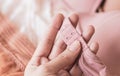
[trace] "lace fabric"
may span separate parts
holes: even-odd
[[[7,19],[4,15],[0,14],[0,20],[1,18],[0,23],[0,76],[22,76],[23,74],[23,72],[28,62],[32,56],[33,53],[35,49],[35,47],[32,42],[31,42],[27,36],[20,32],[18,28],[15,27],[17,26],[15,26],[9,21]]]

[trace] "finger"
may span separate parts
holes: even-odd
[[[83,73],[87,75],[84,76],[89,76],[90,74],[94,76],[94,75],[97,76],[97,75],[104,74],[106,70],[106,66],[102,63],[104,62],[101,62],[101,61],[97,55],[95,55],[97,50],[98,50],[98,44],[94,43],[90,45],[90,46],[91,51],[88,49],[82,53],[81,57],[79,61],[79,65],[82,70]],[[95,67],[96,66],[98,67]],[[102,72],[104,73],[101,73]]]
[[[79,41],[75,41],[73,44],[72,43],[70,47],[67,47],[67,49],[57,57],[49,62],[47,65],[50,67],[48,68],[53,68],[50,70],[54,73],[56,73],[60,70],[65,68],[65,67],[70,65],[73,64],[78,55],[80,51],[81,46],[80,45]],[[69,48],[69,49],[68,50],[68,48]]]
[[[74,27],[76,27],[79,20],[79,15],[75,13],[73,13],[69,18],[69,19]],[[59,35],[56,37],[59,38]]]
[[[78,65],[77,66],[77,62],[72,68],[70,71],[71,76],[82,76],[82,72]]]
[[[55,38],[57,33],[60,28],[60,27],[62,24],[64,18],[62,14],[58,14],[55,18],[52,25],[51,25],[49,29],[45,35],[42,39],[35,52],[31,60],[32,63],[35,63],[36,60],[36,63],[40,64],[37,62],[41,62],[39,61],[41,57],[47,57],[52,47],[52,46],[54,43]]]
[[[90,46],[91,51],[95,54],[96,54],[99,48],[99,47],[98,43],[94,42],[95,43],[91,43]]]
[[[58,76],[72,76],[69,74],[70,73],[65,70],[60,70],[58,74]]]
[[[94,27],[91,25],[89,26],[84,30],[86,31],[83,31],[83,38],[84,38],[86,42],[88,42],[94,33],[95,31]]]
[[[67,46],[61,38],[59,38],[55,43],[51,52],[49,56],[50,61],[51,60],[55,58],[56,57],[65,50],[66,46]]]
[[[50,60],[54,58],[64,51],[66,47],[66,45],[62,39],[63,38],[61,38],[58,36],[59,37],[56,41],[53,48],[49,57]],[[70,20],[74,27],[76,27],[77,23],[78,23],[79,17],[78,15],[74,13],[74,15],[73,13],[70,17]]]

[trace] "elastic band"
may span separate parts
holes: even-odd
[[[62,26],[60,30],[61,37],[65,43],[69,46],[76,40],[80,41],[82,45],[83,49],[83,50],[88,49],[88,46],[84,39],[83,39],[81,31],[80,33],[78,33],[71,23],[69,19],[66,18],[64,21]]]

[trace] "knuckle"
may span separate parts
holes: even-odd
[[[69,55],[65,54],[61,55],[61,57],[65,60],[70,60],[71,58]]]

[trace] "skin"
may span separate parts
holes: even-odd
[[[111,75],[116,76],[120,76],[120,71],[119,73],[120,67],[119,69],[120,65],[119,66],[120,62],[116,59],[115,61],[115,56],[117,59],[117,55],[113,53],[116,53],[117,50],[106,50],[104,54],[104,51],[100,50],[98,53],[98,55],[101,59],[104,63],[105,62],[108,67],[109,70]],[[101,12],[107,13],[105,12],[118,11],[120,10],[120,0],[106,0],[105,5],[103,7],[103,11]],[[117,38],[120,36],[114,35],[114,34],[110,36],[114,36],[113,35]],[[115,45],[119,45],[120,44],[116,42],[119,42],[116,40],[114,41],[118,44]],[[108,29],[109,25],[106,26],[108,27],[103,27],[106,29]],[[113,25],[114,26],[109,26],[112,27],[116,30],[118,29],[113,27],[115,26]],[[109,57],[107,59],[107,56],[111,56]],[[95,32],[99,31],[101,30],[98,30]],[[118,54],[118,58],[119,60],[119,56]],[[95,36],[97,37],[96,33]],[[110,42],[110,41],[111,40],[107,41]],[[118,62],[117,63],[117,64],[114,63]]]
[[[62,14],[58,14],[53,21],[52,25],[51,25],[49,30],[47,31],[46,32],[45,36],[43,38],[45,39],[41,40],[41,41],[35,52],[27,66],[25,70],[25,72],[24,76],[82,76],[82,73],[80,69],[75,61],[79,54],[81,50],[81,44],[77,41],[74,42],[71,46],[72,47],[67,47],[63,41],[58,37],[57,39],[56,37],[61,26],[64,19],[64,16]],[[86,42],[88,42],[93,34],[94,33],[94,29],[93,26],[90,26],[85,29],[83,29],[83,36]],[[72,23],[75,28],[79,19],[78,15],[74,14],[73,13],[70,17],[71,23]],[[93,43],[90,45],[89,46],[92,51],[95,55],[98,49],[98,45],[97,43]]]
[[[116,10],[120,10],[120,0],[106,0],[105,4],[103,8],[104,12]]]

